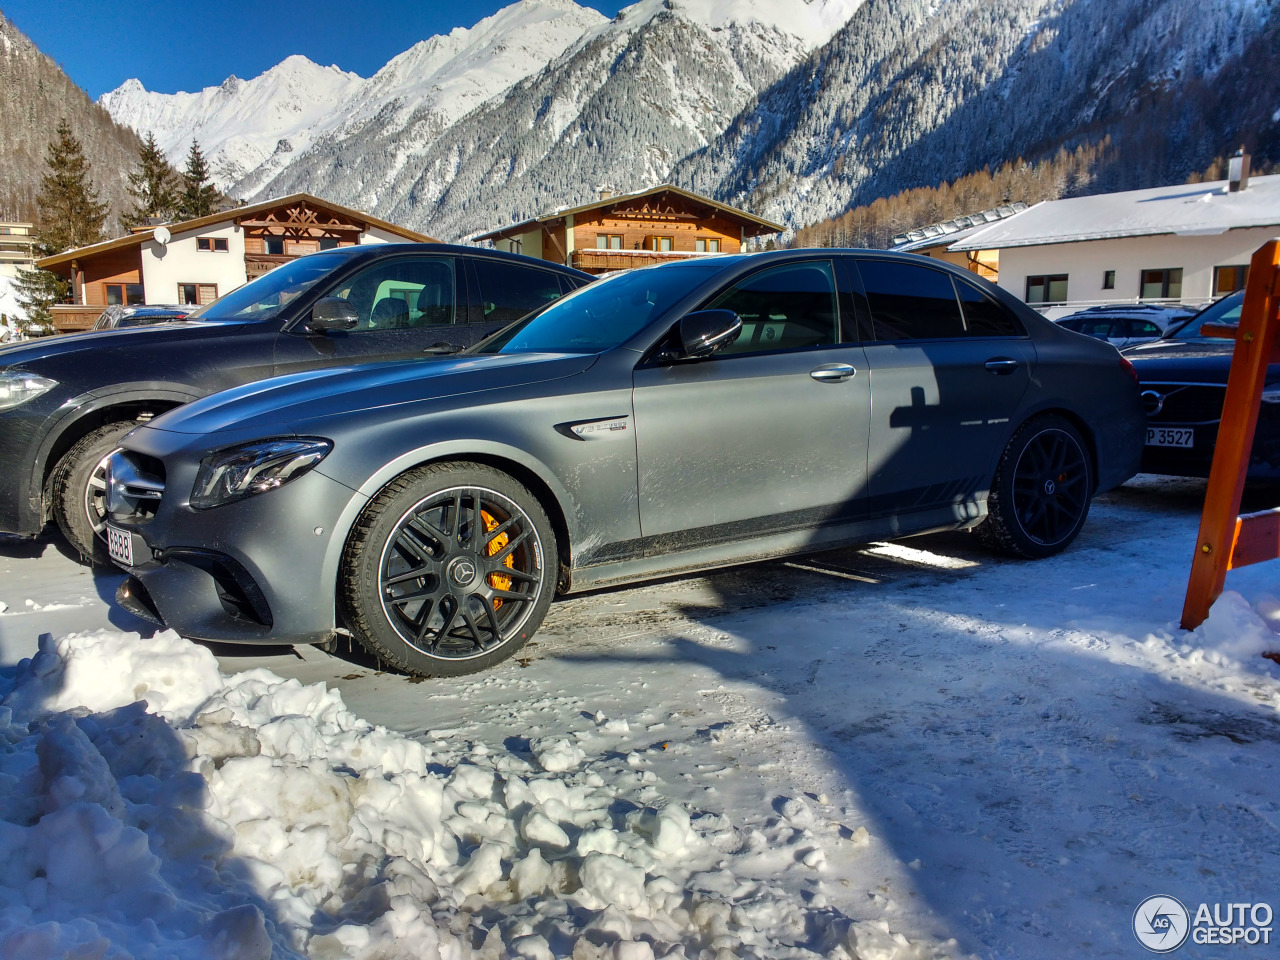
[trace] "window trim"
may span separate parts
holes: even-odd
[[[197,252],[229,252],[229,243],[228,238],[211,236],[207,237],[196,237]]]
[[[180,281],[176,284],[178,293],[177,301],[180,305],[193,306],[205,306],[218,299],[218,284],[214,283],[184,281]],[[195,287],[195,301],[187,301],[183,299],[183,287]],[[202,288],[211,289],[213,294],[211,299],[204,302],[200,300]]]
[[[112,288],[118,288],[120,300],[117,305],[126,306],[134,306],[145,305],[145,287],[141,282],[135,283],[121,281],[117,282],[109,282],[103,284],[104,295],[107,301],[107,305],[111,305],[110,292]],[[129,299],[129,291],[130,287],[135,288],[139,298],[132,303]]]
[[[1143,268],[1139,272],[1138,296],[1140,301],[1182,299],[1182,287],[1184,271],[1182,267],[1174,268]],[[1157,296],[1147,296],[1144,291],[1148,283],[1147,274],[1164,274],[1161,283],[1161,293]],[[1168,292],[1172,281],[1170,275],[1175,272],[1178,274],[1178,282],[1179,292],[1175,297]]]
[[[1244,288],[1247,282],[1250,264],[1226,264],[1214,266],[1212,280],[1212,296],[1215,298],[1228,295]],[[1230,290],[1223,290],[1219,285],[1219,277],[1222,270],[1235,270],[1240,272],[1239,285]]]

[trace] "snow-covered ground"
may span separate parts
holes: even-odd
[[[1189,904],[1276,901],[1280,866],[1280,668],[1257,655],[1280,646],[1277,562],[1233,572],[1208,624],[1188,635],[1177,627],[1204,483],[1142,478],[1098,500],[1081,539],[1064,556],[1032,564],[997,560],[962,535],[943,535],[574,598],[554,605],[545,629],[520,658],[468,679],[409,682],[357,657],[331,658],[315,651],[207,649],[149,630],[109,603],[119,576],[84,574],[50,542],[0,545],[0,957],[610,957],[1000,957],[1138,957],[1130,920],[1141,899],[1163,893]],[[1262,956],[1267,949],[1186,944],[1182,957]]]

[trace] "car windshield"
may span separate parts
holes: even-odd
[[[1168,330],[1162,339],[1197,340],[1219,339],[1204,337],[1201,332],[1201,325],[1207,322],[1235,323],[1239,322],[1243,298],[1243,290],[1214,302],[1193,316],[1184,325]]]
[[[319,253],[302,257],[282,264],[261,277],[238,288],[188,316],[187,320],[253,320],[268,319],[291,301],[311,288],[348,259],[348,255],[343,253]]]
[[[673,264],[641,269],[603,279],[582,287],[539,312],[524,318],[477,345],[475,353],[567,352],[574,353],[598,353],[620,345],[677,302],[706,279],[725,268],[723,262]]]

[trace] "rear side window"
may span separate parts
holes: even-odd
[[[950,276],[939,271],[909,263],[884,260],[859,260],[858,265],[872,318],[875,339],[882,341],[957,338],[965,335],[964,319]]]
[[[481,308],[479,319],[488,322],[507,323],[521,318],[562,295],[559,276],[555,272],[499,260],[478,257],[471,261],[476,277]]]
[[[1136,337],[1147,337],[1158,338],[1162,332],[1159,327],[1149,321],[1138,319],[1134,319],[1130,321],[1130,329],[1129,336]]]
[[[973,337],[998,337],[1025,336],[1025,331],[1020,322],[1006,309],[990,296],[972,285],[952,277],[953,282],[959,294],[967,335]]]

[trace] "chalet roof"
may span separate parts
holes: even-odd
[[[581,213],[605,208],[626,202],[664,193],[669,193],[708,207],[753,228],[752,236],[783,232],[783,225],[761,218],[735,207],[721,203],[711,198],[669,184],[665,184],[632,193],[615,195],[577,206],[560,209],[493,231],[471,237],[472,242],[499,239],[526,232],[532,228],[557,221]]]
[[[297,193],[286,196],[217,212],[207,216],[165,225],[172,234],[184,233],[223,223],[242,220],[289,204],[302,203],[330,211],[418,242],[440,242],[431,237],[388,222],[368,214],[304,193]],[[100,254],[140,245],[152,239],[157,226],[124,236],[79,248],[36,261],[37,268],[46,269]]]
[[[1011,217],[1028,209],[1028,205],[1020,200],[973,214],[954,218],[946,221],[907,231],[894,237],[890,249],[896,252],[908,252],[948,245],[971,235],[992,223]]]
[[[1233,229],[1280,226],[1280,175],[1251,177],[1245,190],[1230,194],[1226,181],[1179,185],[1042,202],[1017,215],[970,234],[948,248],[957,251],[1006,248],[1155,235],[1202,236],[1219,235]]]

